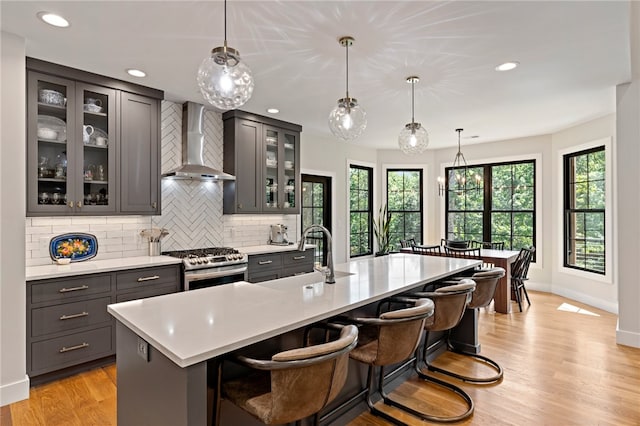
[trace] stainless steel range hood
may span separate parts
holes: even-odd
[[[235,176],[205,165],[203,158],[204,139],[203,130],[203,118],[204,106],[191,102],[186,102],[183,106],[182,131],[182,165],[174,170],[162,174],[162,178],[175,179],[206,180],[235,180]]]

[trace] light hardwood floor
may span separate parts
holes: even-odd
[[[515,313],[507,315],[482,310],[480,316],[480,340],[483,354],[499,362],[505,370],[503,381],[495,386],[460,384],[473,398],[476,406],[474,416],[460,425],[640,425],[640,349],[615,345],[616,316],[565,298],[545,293],[531,292],[532,306],[519,313],[515,304]],[[114,364],[52,383],[31,388],[30,399],[3,407],[0,411],[0,422],[3,426],[66,425],[116,425],[116,370]],[[456,412],[461,405],[443,396],[436,390],[412,378],[400,386],[391,394],[399,399],[436,413]],[[351,426],[388,425],[384,420],[362,413]],[[438,364],[463,368],[469,361],[447,354],[439,358]],[[426,424],[391,408],[384,408],[410,424],[421,425]],[[558,310],[563,303],[585,310],[592,314]],[[481,374],[483,366],[470,369]]]

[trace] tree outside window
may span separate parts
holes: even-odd
[[[570,154],[564,156],[564,191],[565,217],[564,266],[605,275],[605,147],[601,146],[593,149]]]
[[[422,169],[387,169],[387,205],[390,222],[390,240],[392,250],[399,250],[400,246],[400,240],[404,240],[412,238],[419,244],[422,242],[423,219],[422,174]]]
[[[372,254],[373,252],[372,226],[373,214],[373,169],[369,167],[351,165],[349,178],[350,186],[350,257],[354,257]]]
[[[466,168],[447,168],[448,186],[446,208],[446,233],[447,239],[504,242],[506,249],[516,250],[534,245],[535,237],[535,160],[528,160],[519,162],[484,164]]]

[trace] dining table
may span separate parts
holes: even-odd
[[[503,313],[507,314],[512,312],[511,303],[511,265],[516,259],[520,250],[504,250],[488,249],[482,248],[480,251],[480,256],[484,264],[493,264],[494,266],[503,268],[506,271],[504,277],[500,278],[494,296],[494,310],[499,313]],[[447,256],[442,248],[441,253],[427,252],[419,253],[424,255],[443,256]],[[421,248],[431,248],[439,246],[426,244],[423,245],[417,244],[416,247]],[[412,247],[400,248],[400,252],[413,253]]]

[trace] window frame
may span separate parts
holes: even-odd
[[[424,213],[425,209],[424,206],[425,202],[424,191],[424,169],[417,167],[387,167],[385,170],[385,205],[386,203],[388,217],[390,218],[392,213],[417,213],[420,219],[419,226],[419,235],[416,241],[420,243],[424,243]],[[419,172],[419,210],[390,210],[389,205],[389,172]],[[405,232],[404,238],[400,239],[407,239],[407,236]],[[400,244],[394,241],[392,245]],[[413,235],[411,237],[416,238]]]
[[[608,269],[607,264],[608,251],[607,246],[608,235],[607,230],[607,200],[609,188],[608,183],[609,174],[607,160],[607,147],[605,143],[600,145],[567,153],[562,155],[563,178],[562,187],[563,211],[563,221],[562,266],[569,269],[581,271],[602,276],[607,276]],[[571,255],[569,252],[569,238],[576,240],[575,233],[575,229],[570,226],[570,219],[571,215],[576,213],[589,213],[602,214],[603,218],[603,236],[602,240],[603,250],[603,269],[602,271],[569,263],[568,260]],[[571,160],[578,157],[594,153],[596,152],[603,152],[605,159],[605,169],[602,180],[605,193],[604,204],[604,208],[579,208],[571,207],[572,192],[570,186],[572,183],[576,183],[575,178],[575,174],[572,175],[572,169],[570,165]],[[588,186],[592,180],[588,178],[585,182]],[[587,190],[587,196],[591,195]]]
[[[354,163],[350,163],[348,166],[348,180],[347,203],[349,210],[349,237],[347,249],[350,258],[354,258],[372,255],[374,247],[373,228],[373,220],[374,190],[373,186],[374,182],[374,167],[366,165]],[[351,210],[351,169],[356,169],[368,171],[368,191],[369,195],[368,200],[368,210]],[[351,226],[351,222],[350,218],[352,213],[368,213],[368,251],[364,253],[360,253],[353,255],[351,251],[352,241]]]
[[[444,224],[445,234],[449,239],[449,214],[458,212],[463,213],[482,213],[482,241],[492,241],[492,213],[509,213],[513,216],[514,213],[527,213],[531,214],[532,222],[532,233],[531,237],[532,245],[537,246],[538,218],[538,196],[537,192],[538,182],[538,159],[534,156],[516,159],[511,159],[504,161],[497,161],[486,163],[471,164],[466,167],[469,169],[482,169],[483,200],[482,209],[464,210],[449,210],[449,196],[450,191],[445,191],[445,207]],[[532,209],[520,210],[493,210],[493,196],[492,192],[493,184],[493,176],[492,171],[493,167],[511,166],[521,164],[532,164],[533,178],[532,188],[533,192]],[[448,188],[450,171],[461,169],[465,167],[445,167],[444,171],[446,188]],[[513,219],[510,234],[510,241],[513,241]],[[536,261],[537,250],[534,254],[533,262]]]

